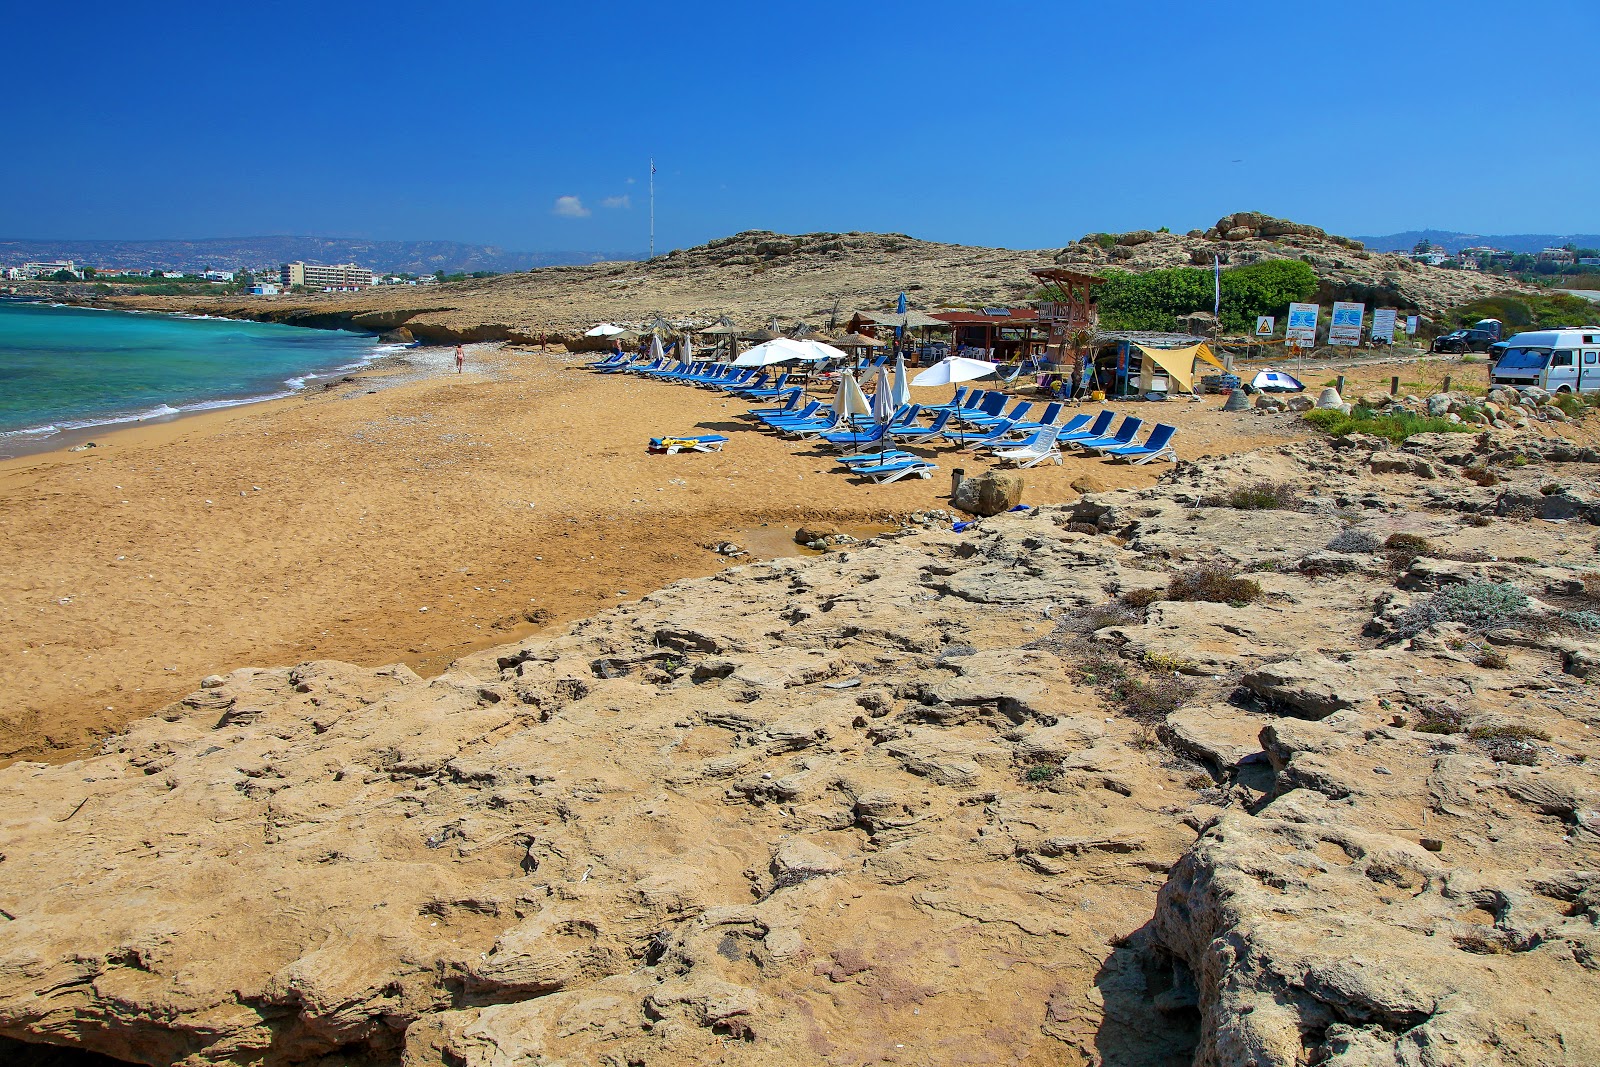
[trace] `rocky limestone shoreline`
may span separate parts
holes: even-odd
[[[1600,1061],[1590,1017],[1600,989],[1600,782],[1592,764],[1600,651],[1596,452],[1510,425],[1408,440],[1317,439],[1177,468],[1157,485],[987,519],[964,532],[913,529],[814,558],[754,563],[669,588],[542,638],[464,659],[439,678],[324,661],[224,675],[108,742],[102,755],[63,766],[21,763],[0,772],[0,1035],[148,1064],[639,1064],[840,1062],[1275,1065],[1582,1064]]]

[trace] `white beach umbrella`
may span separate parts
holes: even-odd
[[[780,337],[754,346],[739,355],[733,364],[743,367],[760,367],[791,361],[814,362],[829,358],[829,346]]]
[[[910,383],[916,386],[930,386],[945,385],[982,378],[993,373],[998,365],[992,362],[951,355],[933,366],[919,373]]]
[[[661,338],[659,334],[653,334],[651,345],[651,359],[665,361],[665,354]]]
[[[909,389],[910,384],[903,354],[897,354],[894,365],[893,382],[891,393],[896,409],[906,406],[911,402]]]
[[[692,362],[694,359],[692,340],[687,334],[682,339],[680,351],[682,359],[686,362]]]
[[[601,323],[585,332],[584,337],[612,337],[627,333],[627,329],[608,323]]]
[[[848,361],[850,356],[847,352],[823,342],[806,339],[798,342],[814,353],[813,359],[820,360],[828,359],[839,361]]]
[[[863,416],[872,414],[872,409],[854,376],[846,374],[841,375],[833,406],[837,421],[842,421],[851,416]]]
[[[897,408],[893,396],[893,388],[890,382],[888,369],[884,366],[877,367],[875,390],[872,400],[872,414],[875,424],[885,424],[891,421]]]

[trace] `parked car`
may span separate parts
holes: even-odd
[[[1498,335],[1487,330],[1472,328],[1470,329],[1458,329],[1437,337],[1433,341],[1429,351],[1436,353],[1452,353],[1487,352],[1492,344],[1496,343],[1499,339]]]

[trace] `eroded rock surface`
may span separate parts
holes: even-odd
[[[440,678],[326,662],[232,672],[108,742],[103,755],[64,766],[18,764],[0,773],[0,1036],[69,1045],[144,1064],[642,1064],[835,1062],[1357,1065],[1600,1063],[1591,1014],[1600,997],[1600,780],[1590,767],[1595,727],[1594,526],[1508,514],[1496,501],[1542,480],[1593,493],[1595,465],[1494,429],[1407,443],[1436,477],[1374,466],[1360,442],[1311,442],[1177,469],[1151,490],[1094,494],[1073,506],[993,516],[963,533],[912,531],[818,558],[753,564],[678,585],[545,638],[465,659]],[[1528,602],[1514,616],[1471,624],[1426,611],[1440,593],[1474,582],[1517,586]],[[1169,599],[1176,578],[1219,561],[1260,595],[1234,604]],[[1301,485],[1306,499],[1263,512],[1216,505],[1217,495],[1265,477]],[[1490,486],[1460,474],[1485,463],[1503,474]]]

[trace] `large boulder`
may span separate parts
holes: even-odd
[[[992,516],[1008,511],[1020,503],[1024,483],[1020,474],[990,471],[978,477],[962,479],[952,496],[951,501],[954,507],[963,511],[981,516]]]

